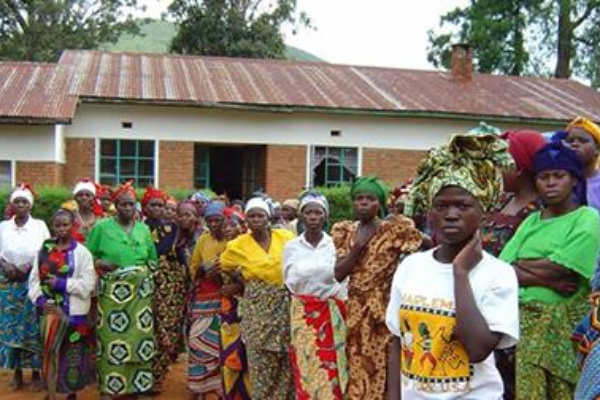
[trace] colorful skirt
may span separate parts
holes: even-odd
[[[344,399],[348,381],[347,361],[345,351],[346,336],[347,332],[345,323],[346,313],[346,307],[343,301],[333,298],[322,300],[313,296],[307,296],[293,295],[291,301],[291,356],[296,386],[296,400],[302,400],[321,399],[326,400],[339,400]]]
[[[41,368],[42,343],[40,334],[39,319],[34,306],[28,297],[28,281],[0,283],[0,368],[13,369],[30,368],[37,369]]]
[[[190,304],[189,311],[190,330],[188,340],[189,353],[188,358],[188,389],[195,393],[211,393],[223,396],[223,388],[220,364],[221,347],[220,324],[221,298],[216,298],[214,293],[209,295],[195,294]]]
[[[170,365],[175,361],[183,347],[183,327],[185,323],[186,289],[187,276],[185,266],[177,261],[169,260],[165,257],[161,257],[158,264],[158,268],[153,275],[155,288],[154,295],[155,333],[157,348],[157,353],[153,360],[153,371],[155,382],[159,383],[163,381]]]
[[[246,350],[241,335],[240,319],[238,312],[238,300],[234,298],[222,298],[221,325],[220,329],[221,337],[221,366],[223,379],[224,397],[227,400],[248,400],[251,398],[250,393],[250,385]]]
[[[98,295],[97,362],[100,393],[114,395],[142,393],[149,391],[153,385],[152,360],[156,352],[154,336],[153,294],[154,286],[148,266],[136,266],[132,267],[124,267],[102,276]]]

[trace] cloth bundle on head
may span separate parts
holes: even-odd
[[[135,191],[135,189],[133,185],[133,180],[128,180],[115,188],[112,192],[111,196],[111,200],[114,202],[121,196],[124,194],[130,194],[135,199],[137,199],[137,195]]]
[[[283,206],[287,206],[292,208],[297,211],[299,208],[300,204],[299,200],[295,199],[287,199],[283,202]]]
[[[550,170],[563,170],[567,171],[573,175],[577,181],[577,183],[573,190],[573,192],[579,204],[587,205],[587,189],[586,180],[583,171],[583,167],[576,152],[567,146],[561,141],[554,141],[547,144],[538,151],[535,156],[533,170],[534,174]]]
[[[374,176],[369,176],[365,177],[358,177],[353,183],[350,190],[350,194],[352,198],[361,193],[367,193],[374,194],[377,198],[380,205],[380,217],[384,217],[387,213],[387,201],[389,190],[383,181]]]
[[[583,130],[589,134],[593,137],[597,144],[600,144],[600,127],[589,119],[582,117],[577,117],[564,129],[568,132],[578,128]]]
[[[299,211],[302,212],[303,208],[309,204],[316,204],[322,207],[326,215],[329,216],[329,206],[328,201],[326,197],[320,193],[315,191],[310,191],[303,193],[300,197],[300,202]]]
[[[79,192],[83,191],[87,191],[91,193],[95,196],[97,195],[98,189],[97,185],[90,179],[88,178],[83,178],[77,182],[72,192],[73,196],[77,195]]]
[[[533,160],[537,151],[544,146],[547,142],[540,132],[533,130],[521,130],[517,129],[504,132],[501,137],[508,142],[508,150],[515,162],[517,169],[529,173],[533,173]]]
[[[35,193],[31,184],[27,183],[21,183],[10,193],[10,203],[12,203],[15,199],[19,198],[23,198],[27,200],[32,207],[34,203]]]
[[[502,169],[514,169],[514,162],[508,152],[508,144],[497,135],[454,134],[447,144],[431,150],[426,158],[419,165],[413,186],[408,195],[405,206],[405,212],[407,216],[426,215],[434,198],[445,186],[457,186],[467,191],[477,198],[485,211],[489,212],[497,205],[502,191]]]
[[[204,218],[207,219],[211,217],[218,216],[223,216],[223,211],[226,207],[226,206],[223,202],[217,201],[211,201],[207,206],[204,212]]]
[[[163,200],[166,201],[167,197],[166,193],[163,191],[155,188],[151,185],[148,185],[144,194],[141,202],[143,207],[147,207],[146,206],[150,200],[158,198]]]
[[[256,208],[259,209],[263,210],[267,215],[269,218],[272,215],[270,206],[266,200],[260,197],[254,197],[247,202],[245,210],[245,214],[248,214],[249,211]]]

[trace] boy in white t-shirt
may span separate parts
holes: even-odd
[[[389,390],[393,398],[401,392],[403,399],[456,399],[460,398],[493,400],[502,398],[503,384],[493,358],[493,349],[514,346],[518,339],[518,285],[516,276],[511,266],[482,251],[479,230],[485,215],[495,204],[501,191],[501,172],[497,167],[508,167],[511,161],[502,142],[494,136],[455,135],[447,145],[432,151],[420,168],[407,202],[407,211],[412,214],[428,212],[438,246],[431,250],[406,257],[395,273],[386,318],[387,325],[396,338],[395,354],[401,361],[390,359],[390,370],[395,364],[396,368],[391,377],[401,377],[400,382],[391,383]]]

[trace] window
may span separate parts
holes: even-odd
[[[115,140],[102,139],[100,142],[100,182],[103,184],[115,185],[127,180],[133,179],[135,186],[144,187],[154,183],[155,142],[151,140],[123,140],[119,139]]]
[[[357,175],[358,165],[358,148],[326,147],[315,146],[311,148],[311,186],[332,186],[342,184],[351,183]]]
[[[198,189],[206,188],[210,188],[210,148],[195,143],[194,150],[194,187]]]
[[[12,176],[12,162],[3,160],[0,163],[0,189],[9,189],[13,187]]]

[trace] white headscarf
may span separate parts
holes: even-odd
[[[271,213],[270,208],[267,202],[263,199],[259,197],[256,197],[249,200],[246,205],[245,211],[246,215],[251,209],[253,209],[257,208],[262,210],[266,213],[268,217],[271,217]]]
[[[12,203],[15,199],[19,198],[23,198],[27,200],[32,207],[34,203],[34,197],[32,192],[28,188],[23,185],[21,185],[11,193],[10,198],[10,202]]]
[[[327,198],[321,194],[316,192],[308,192],[301,196],[300,203],[299,211],[301,212],[306,205],[311,204],[316,204],[320,206],[324,209],[326,215],[329,216],[329,207]]]
[[[95,197],[96,193],[96,187],[94,183],[88,180],[82,180],[77,183],[74,188],[72,193],[74,197],[77,193],[78,193],[85,190],[91,192]]]

